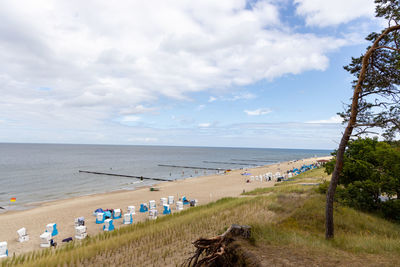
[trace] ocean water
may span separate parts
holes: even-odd
[[[247,168],[316,156],[327,156],[332,151],[324,150],[278,149],[234,148],[192,147],[153,146],[84,145],[42,144],[0,144],[0,206],[8,210],[26,209],[42,202],[78,196],[124,189],[134,189],[141,186],[151,185],[159,182],[152,180],[143,180],[132,178],[89,174],[78,172],[82,170],[157,178],[172,179],[178,179],[213,174],[219,171],[209,170],[159,166],[158,164],[210,168],[232,169]],[[9,202],[12,197],[16,197],[16,202]]]

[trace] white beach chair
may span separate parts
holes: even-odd
[[[7,242],[0,242],[0,258],[3,258],[8,257],[8,246]]]
[[[18,241],[22,243],[23,242],[25,242],[29,240],[29,235],[27,233],[26,228],[22,228],[18,230],[17,231],[18,237]]]
[[[119,219],[123,216],[122,215],[121,209],[114,209],[113,212],[113,219]]]
[[[168,204],[168,199],[164,197],[162,198],[160,198],[160,202],[161,206],[163,206]]]
[[[124,213],[123,220],[123,224],[128,225],[133,223],[133,214],[131,213],[126,213],[125,215]]]
[[[190,206],[193,207],[197,206],[198,204],[198,200],[196,199],[190,201]]]
[[[135,211],[135,206],[128,206],[127,213],[130,214],[136,214]]]
[[[168,204],[170,205],[174,203],[174,196],[168,196]]]
[[[183,202],[181,201],[177,201],[176,204],[176,210],[183,210]]]
[[[152,209],[156,209],[156,201],[154,200],[150,200],[149,203],[149,209],[151,210]]]
[[[58,235],[57,224],[55,223],[50,223],[46,225],[46,232],[52,233],[51,234],[51,236],[54,236]]]
[[[149,219],[153,220],[157,219],[158,213],[159,212],[155,209],[150,209],[149,212]]]
[[[51,242],[52,236],[50,232],[44,232],[44,233],[40,235],[40,247],[45,248],[47,248],[51,246]]]
[[[76,225],[74,226],[80,226],[85,225],[85,218],[83,217],[77,217],[79,218],[75,218],[74,224]]]
[[[75,238],[81,240],[86,238],[87,236],[87,227],[82,225],[80,226],[76,226],[75,229]]]

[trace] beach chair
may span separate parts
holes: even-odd
[[[0,242],[0,258],[3,258],[8,257],[8,246],[7,242]]]
[[[26,228],[22,228],[18,230],[17,229],[18,238],[18,242],[25,242],[29,240],[29,235],[27,233]]]
[[[52,236],[50,232],[45,232],[40,235],[40,247],[45,248],[47,248],[51,246],[51,244]]]
[[[127,213],[130,214],[136,214],[135,211],[135,206],[128,206]]]
[[[57,224],[53,223],[48,223],[50,224],[47,224],[46,228],[46,232],[52,233],[51,234],[51,236],[55,236],[58,235]]]
[[[113,212],[113,219],[119,219],[123,216],[122,215],[121,209],[114,209]]]
[[[99,208],[97,209],[93,212],[94,217],[95,216],[97,216],[97,213],[101,213],[99,212],[103,213],[104,212],[102,208]]]
[[[96,220],[96,224],[100,224],[104,223],[105,219],[104,213],[103,212],[99,212],[98,214],[97,212]]]
[[[171,214],[171,210],[168,204],[164,204],[166,205],[163,205],[164,211],[163,209],[163,214],[166,215]]]
[[[187,200],[186,196],[182,196],[182,198],[181,198],[184,205],[190,204],[191,203]]]
[[[183,202],[181,201],[177,201],[176,204],[176,209],[179,210],[183,210]]]
[[[149,209],[151,210],[152,209],[156,209],[156,201],[154,200],[150,200],[149,203]]]
[[[154,220],[157,219],[158,213],[159,212],[155,209],[150,209],[149,212],[149,218],[150,220]]]
[[[148,211],[148,207],[146,203],[141,203],[140,206],[140,212],[143,213]]]
[[[77,217],[79,218],[75,218],[74,224],[76,225],[74,226],[81,226],[85,225],[85,218],[83,217]]]
[[[132,213],[126,213],[125,215],[124,213],[123,220],[123,224],[128,225],[133,223],[133,217]]]
[[[166,203],[170,205],[174,203],[174,196],[168,196],[168,203]]]
[[[161,206],[163,206],[168,204],[168,199],[164,197],[162,198],[160,198],[160,202]]]
[[[197,199],[192,200],[190,202],[190,206],[193,207],[197,206],[198,202]]]
[[[104,211],[104,216],[105,220],[108,219],[112,219],[112,211],[111,210],[108,210]]]
[[[113,224],[113,220],[111,219],[107,219],[106,218],[105,223],[103,226],[103,231],[111,231],[115,229],[114,225]]]
[[[87,236],[87,227],[82,225],[80,226],[76,226],[75,229],[75,238],[81,240],[85,239]]]

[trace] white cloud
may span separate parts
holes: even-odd
[[[186,100],[197,92],[229,92],[264,79],[271,80],[289,74],[298,74],[310,70],[325,70],[329,64],[328,54],[350,43],[344,39],[311,33],[296,32],[279,18],[278,0],[261,0],[249,7],[246,0],[162,1],[120,1],[116,4],[107,0],[89,1],[36,1],[22,0],[2,2],[0,10],[2,21],[0,25],[0,114],[7,123],[12,122],[14,128],[2,127],[0,134],[3,140],[25,142],[34,141],[43,142],[47,140],[79,142],[91,142],[93,134],[102,131],[104,142],[113,142],[113,136],[119,136],[115,142],[128,139],[121,136],[130,136],[133,126],[126,132],[126,125],[144,124],[136,114],[157,113],[158,101],[174,107],[176,100]],[[177,115],[176,121],[197,129],[195,120]],[[255,98],[251,93],[230,94],[232,100]],[[230,97],[212,96],[207,101],[226,100]],[[43,139],[33,139],[32,131]],[[149,133],[138,132],[139,137]],[[38,88],[51,88],[51,90],[38,90]],[[20,129],[31,129],[28,133]],[[157,134],[158,128],[150,133]]]
[[[343,119],[338,115],[336,115],[329,118],[330,119],[323,120],[319,120],[309,121],[305,123],[323,124],[338,124],[342,123]]]
[[[374,16],[375,6],[373,0],[337,0],[333,1],[309,0],[294,0],[295,4],[297,4],[296,11],[297,14],[305,17],[307,25],[323,27],[342,24],[361,17],[366,17],[370,18]]]
[[[229,101],[246,100],[252,99],[256,98],[256,95],[251,93],[240,93],[242,94],[235,95],[231,98],[228,98]]]
[[[136,122],[140,121],[141,118],[138,116],[128,115],[130,116],[124,116],[119,120],[124,123]]]
[[[204,128],[207,128],[211,126],[211,123],[200,123],[199,122],[198,127]]]
[[[198,109],[199,111],[204,109],[205,107],[205,105],[200,105],[197,107],[197,111]]]
[[[153,112],[157,109],[156,108],[146,107],[142,105],[138,105],[134,106],[125,108],[120,111],[120,114],[124,115],[135,114],[141,114],[146,113]]]
[[[158,141],[158,138],[148,137],[134,137],[132,138],[128,138],[127,140],[128,142],[139,143],[153,143]]]
[[[212,96],[210,96],[208,102],[210,102],[210,103],[215,101],[218,99],[216,97]]]
[[[250,110],[244,110],[244,111],[247,115],[254,116],[264,115],[268,114],[272,112],[271,109],[267,108],[258,108],[260,109]]]
[[[262,79],[273,79],[286,74],[296,74],[309,70],[325,70],[329,64],[327,53],[345,45],[346,41],[332,37],[320,37],[316,35],[291,32],[279,20],[279,10],[270,0],[259,1],[249,9],[245,0],[222,1],[120,1],[118,5],[106,0],[93,2],[83,1],[51,2],[43,1],[8,1],[3,3],[0,13],[3,22],[0,27],[0,81],[3,99],[14,99],[31,100],[35,98],[46,99],[41,105],[50,103],[54,106],[67,108],[90,107],[98,109],[107,117],[110,111],[127,115],[133,107],[132,114],[145,111],[136,110],[164,96],[177,99],[185,99],[190,92],[246,85]],[[42,87],[53,88],[47,91],[29,89]],[[0,106],[0,113],[6,108]],[[216,101],[215,97],[211,97],[210,101]],[[63,116],[69,116],[67,111]]]

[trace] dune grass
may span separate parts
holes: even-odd
[[[190,242],[200,237],[210,237],[221,233],[232,223],[252,225],[252,241],[249,248],[260,253],[268,253],[268,259],[287,257],[289,262],[298,263],[304,259],[308,260],[307,264],[327,266],[333,265],[344,266],[351,264],[355,266],[367,265],[394,266],[400,261],[400,225],[385,220],[377,216],[357,211],[347,207],[335,206],[335,239],[328,241],[324,239],[324,212],[325,196],[317,193],[314,186],[303,186],[295,183],[305,179],[314,181],[323,178],[319,169],[300,176],[293,181],[283,182],[280,186],[249,192],[248,197],[234,198],[225,198],[211,204],[188,209],[182,212],[162,217],[157,220],[134,224],[109,233],[103,233],[81,242],[74,242],[56,250],[48,249],[19,256],[1,262],[2,266],[92,266],[125,265],[146,266],[178,266],[194,250]],[[272,254],[278,250],[289,251],[294,253]],[[298,254],[295,259],[290,259],[294,254]]]

